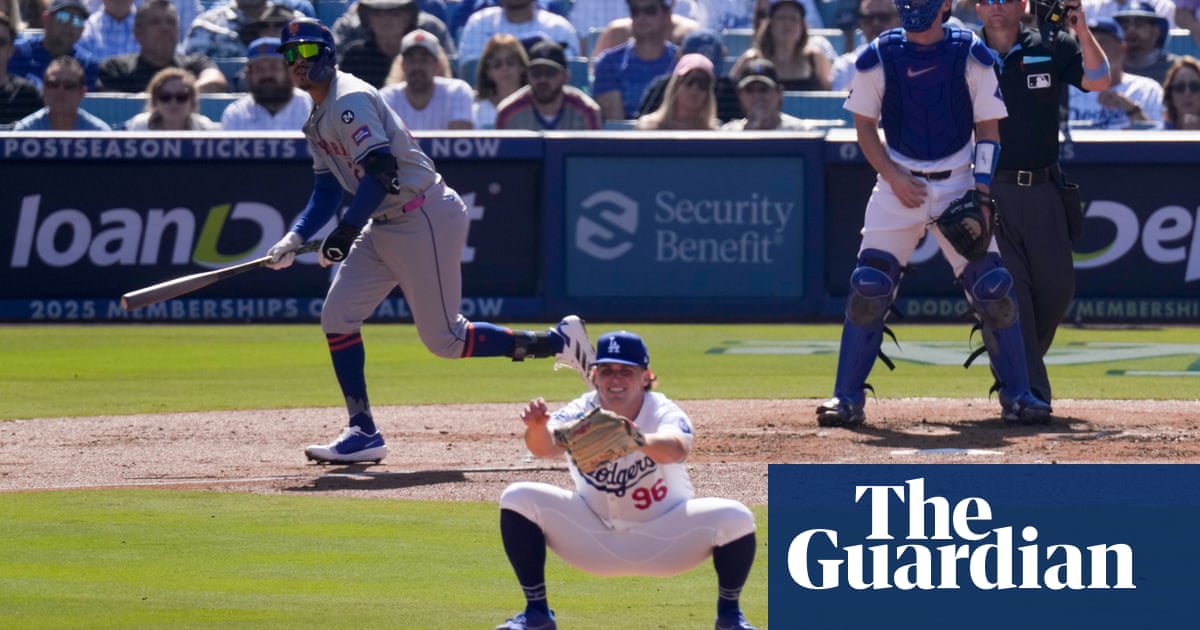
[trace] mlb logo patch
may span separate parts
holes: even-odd
[[[1045,89],[1050,88],[1052,83],[1050,75],[1047,73],[1040,73],[1038,74],[1032,74],[1027,76],[1027,88],[1032,90],[1037,89]]]
[[[370,137],[371,133],[368,126],[364,125],[353,132],[352,138],[356,145],[361,145],[363,141]]]

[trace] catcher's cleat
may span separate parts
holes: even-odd
[[[553,332],[562,338],[564,343],[563,350],[555,355],[556,361],[554,368],[569,367],[577,370],[587,385],[593,387],[589,377],[589,372],[595,359],[595,350],[587,333],[584,321],[576,315],[569,315],[562,319]]]
[[[367,434],[357,427],[347,427],[334,442],[324,445],[313,445],[306,447],[305,454],[308,459],[320,463],[358,463],[369,462],[380,463],[387,454],[387,449],[382,433]]]
[[[528,610],[508,619],[502,624],[495,627],[495,630],[557,630],[557,627],[553,611],[550,611],[549,616],[536,610]]]
[[[1049,424],[1052,411],[1051,405],[1027,392],[1014,399],[1008,399],[1001,395],[1001,418],[1006,423],[1030,425],[1035,424]]]
[[[715,630],[758,630],[748,622],[740,610],[734,615],[717,615],[715,622]]]
[[[854,427],[862,424],[865,420],[864,403],[855,403],[835,397],[822,403],[816,410],[818,423],[821,427]]]

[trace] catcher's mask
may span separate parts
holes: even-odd
[[[336,58],[334,39],[329,29],[319,21],[311,18],[298,18],[287,23],[282,29],[278,51],[283,54],[289,66],[301,60],[311,61],[311,65],[307,71],[308,80],[319,83],[330,79],[335,72]]]
[[[949,16],[949,12],[944,16],[940,15],[944,0],[894,0],[901,18],[902,27],[906,30],[916,32],[926,31],[940,17],[944,22]]]

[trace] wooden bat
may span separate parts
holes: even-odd
[[[270,255],[230,266],[205,272],[179,277],[124,294],[121,298],[121,306],[127,311],[133,311],[146,306],[187,294],[220,281],[266,265],[271,259]],[[316,251],[320,246],[320,240],[313,240],[304,244],[295,251],[297,255]]]

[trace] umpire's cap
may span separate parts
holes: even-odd
[[[633,366],[645,369],[649,367],[649,355],[646,346],[641,337],[634,333],[626,331],[618,331],[605,334],[600,337],[597,344],[597,354],[593,364],[613,363]]]
[[[300,18],[289,21],[282,29],[278,51],[282,52],[288,45],[305,42],[311,42],[324,44],[331,50],[335,48],[334,38],[330,30],[318,20],[311,18]]]

